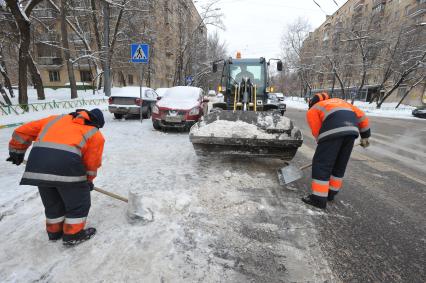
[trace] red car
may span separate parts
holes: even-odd
[[[181,86],[176,87],[173,87],[167,90],[163,96],[157,102],[152,111],[152,117],[153,127],[158,130],[166,128],[178,128],[188,130],[201,118],[204,113],[204,109],[209,100],[203,98],[203,90],[197,87]]]

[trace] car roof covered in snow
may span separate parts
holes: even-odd
[[[115,88],[111,96],[112,97],[124,97],[139,98],[140,96],[140,87],[134,86],[127,86],[129,87]],[[146,90],[152,90],[152,89],[147,87],[143,87],[142,89],[144,95]]]
[[[202,90],[201,88],[189,86],[177,86],[168,89],[165,94],[165,96],[171,96],[185,98],[197,97],[201,94]]]
[[[176,86],[178,87],[173,87],[167,90],[163,97],[157,104],[160,107],[164,107],[173,109],[177,109],[184,110],[189,109],[198,105],[200,96],[203,90],[197,87],[183,86]]]

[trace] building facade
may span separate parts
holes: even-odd
[[[199,62],[193,62],[191,58],[196,58],[202,61],[206,58],[206,48],[199,48],[207,43],[207,31],[202,18],[198,12],[192,0],[131,0],[126,4],[133,9],[126,9],[122,11],[116,7],[110,7],[110,48],[111,67],[113,86],[120,86],[139,85],[141,65],[130,63],[130,44],[135,43],[150,43],[150,63],[144,66],[143,84],[155,88],[184,84],[187,77],[195,77]],[[69,47],[73,64],[75,78],[79,86],[83,85],[88,87],[101,82],[103,65],[105,60],[103,45],[104,18],[101,1],[81,0],[69,0],[67,10],[67,27]],[[53,5],[47,1],[42,2],[33,9],[32,17],[37,20],[32,21],[32,37],[31,52],[39,70],[45,87],[64,87],[69,83],[67,67],[65,63],[61,39],[60,0],[55,0]],[[17,84],[17,70],[10,61],[11,76]],[[118,19],[121,20],[119,28],[115,26]],[[17,51],[19,39],[13,45]],[[7,7],[2,10],[7,14]]]
[[[326,19],[322,25],[309,35],[303,44],[301,60],[302,70],[305,81],[305,91],[316,92],[324,90],[332,90],[338,95],[342,95],[341,88],[345,89],[345,97],[355,95],[362,100],[368,100],[379,97],[395,88],[386,102],[398,101],[409,91],[404,102],[413,105],[426,104],[426,94],[425,65],[418,61],[424,61],[424,55],[426,51],[426,0],[349,0],[337,11]],[[411,70],[414,65],[416,69],[402,79],[403,74]]]

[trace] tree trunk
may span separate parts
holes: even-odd
[[[109,36],[110,30],[110,7],[108,2],[104,2],[103,4],[104,26],[104,42],[103,46],[104,60],[104,92],[105,96],[111,96],[111,80],[110,59]]]
[[[28,58],[28,67],[31,74],[32,81],[37,91],[38,100],[45,100],[45,94],[42,80],[38,69],[31,55],[29,55]]]
[[[3,60],[4,56],[3,58],[2,50],[0,48],[0,60],[1,58],[0,65],[0,72],[4,79],[5,86],[8,90],[9,92],[9,94],[13,99],[14,95],[14,94],[10,79],[7,71],[5,62]]]
[[[12,105],[12,103],[8,96],[7,95],[6,91],[5,91],[3,86],[0,81],[0,92],[3,98],[7,105]],[[4,107],[4,105],[0,100],[0,102]]]
[[[19,25],[20,29],[20,41],[19,56],[19,60],[18,67],[19,65],[18,75],[19,79],[18,90],[19,92],[18,101],[20,105],[28,105],[28,96],[27,92],[28,84],[27,72],[28,60],[28,54],[30,42],[30,22],[20,21],[18,25]]]
[[[61,0],[60,14],[61,16],[61,36],[63,51],[64,58],[67,66],[68,75],[69,79],[71,94],[71,99],[74,99],[78,97],[76,83],[74,73],[73,65],[70,59],[70,54],[68,37],[66,17],[67,12],[68,4],[67,0]]]
[[[27,69],[29,57],[30,37],[30,24],[29,17],[32,10],[36,5],[43,0],[35,0],[28,2],[28,3],[25,9],[25,12],[21,9],[20,2],[15,0],[6,0],[6,3],[10,10],[14,18],[20,33],[19,56],[19,61],[18,65],[19,69],[18,73],[19,77],[19,95],[18,100],[21,105],[28,105],[28,97],[27,90],[28,84],[27,73]],[[27,107],[22,107],[27,110]]]

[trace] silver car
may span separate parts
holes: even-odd
[[[156,93],[153,89],[145,87],[142,88],[142,100],[140,97],[140,87],[125,87],[120,89],[114,89],[113,93],[109,99],[109,106],[108,108],[110,113],[113,113],[115,118],[119,119],[133,115],[136,116],[140,116],[141,107],[142,109],[142,116],[147,119],[151,117],[152,111],[153,106],[156,104],[158,95]]]

